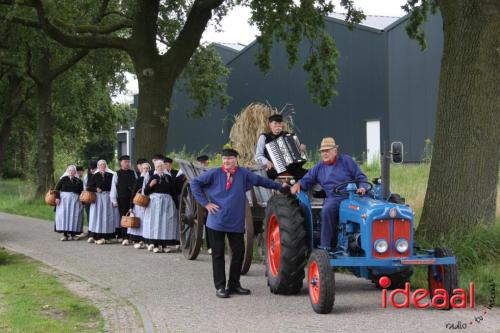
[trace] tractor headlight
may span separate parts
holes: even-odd
[[[409,246],[408,240],[405,239],[405,238],[401,238],[396,241],[395,246],[396,250],[400,253],[403,253],[407,251]]]
[[[383,253],[387,252],[388,248],[388,242],[384,239],[379,239],[375,241],[374,246],[375,250],[379,253]]]

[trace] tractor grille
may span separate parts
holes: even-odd
[[[372,254],[374,258],[381,258],[381,259],[393,257],[408,257],[411,252],[412,241],[411,236],[411,224],[409,220],[403,219],[382,219],[373,221],[372,226]],[[390,247],[387,252],[381,254],[375,251],[373,245],[377,239],[386,239]],[[404,238],[410,243],[407,251],[403,253],[396,252],[395,243],[399,238]]]

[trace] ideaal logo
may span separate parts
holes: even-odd
[[[391,282],[390,277],[384,276],[379,279],[379,285],[383,288],[382,293],[382,307],[387,308],[388,301],[394,308],[409,308],[410,301],[416,309],[423,309],[431,306],[437,309],[462,308],[467,308],[467,298],[469,301],[469,308],[475,308],[474,287],[474,282],[470,282],[469,287],[469,297],[467,297],[467,290],[458,288],[453,290],[452,295],[451,295],[444,289],[438,288],[434,290],[433,295],[426,289],[420,288],[412,292],[410,290],[410,283],[407,282],[404,289],[395,289],[387,296],[388,292],[386,288],[390,286]],[[395,298],[398,294],[403,295],[404,299],[402,303],[396,302]],[[431,301],[423,301],[429,296],[431,296]]]
[[[386,288],[390,287],[391,281],[389,278],[384,276],[379,279],[379,285],[383,288],[382,293],[382,307],[387,308],[388,301],[395,308],[409,308],[410,301],[417,309],[427,308],[431,306],[438,309],[463,308],[467,308],[467,298],[469,299],[469,306],[471,309],[475,308],[474,288],[475,288],[474,282],[469,282],[469,298],[466,290],[457,288],[453,290],[451,298],[446,289],[435,289],[434,294],[431,298],[431,302],[420,302],[431,294],[429,291],[421,288],[410,293],[410,283],[406,283],[404,289],[396,289],[391,292],[389,296]],[[445,327],[450,330],[461,330],[469,328],[473,325],[481,324],[486,318],[488,311],[494,307],[496,298],[496,286],[494,280],[489,280],[489,293],[488,306],[482,310],[471,320],[467,323],[462,321],[445,323]],[[401,293],[404,297],[403,303],[396,303],[395,296]]]

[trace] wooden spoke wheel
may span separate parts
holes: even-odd
[[[245,243],[245,251],[243,263],[241,273],[243,275],[247,273],[252,263],[253,258],[254,236],[254,229],[253,218],[250,206],[247,201],[246,205],[245,224],[245,233],[244,237]]]
[[[190,184],[186,181],[182,188],[179,206],[179,228],[180,244],[182,252],[187,259],[192,260],[196,259],[199,253],[201,247],[203,235],[203,229],[207,213],[205,208],[196,201],[191,191]]]

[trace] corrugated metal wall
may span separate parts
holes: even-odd
[[[388,32],[389,94],[390,130],[390,141],[403,141],[405,154],[404,158],[408,163],[422,160],[425,138],[433,140],[435,128],[435,118],[437,107],[438,90],[441,60],[443,44],[442,20],[440,15],[430,16],[425,28],[427,45],[426,51],[421,51],[420,46],[416,41],[409,39],[405,30],[406,21],[398,25]]]

